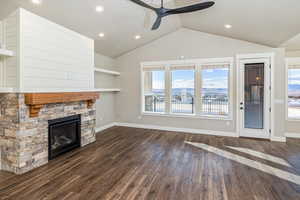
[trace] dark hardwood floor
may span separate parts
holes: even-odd
[[[81,199],[88,200],[99,199],[115,200],[120,199],[129,200],[133,199],[188,200],[222,200],[300,200],[300,186],[297,182],[300,174],[300,140],[290,140],[286,143],[280,143],[249,139],[198,135],[152,130],[128,128],[124,127],[114,127],[97,135],[97,142],[62,156],[50,162],[46,165],[23,175],[19,176],[4,172],[0,172],[0,199],[24,200],[47,199],[68,199],[72,200]],[[203,143],[211,147],[209,151],[187,143],[185,141],[193,142],[194,144]],[[263,153],[255,155],[227,146],[249,149]],[[294,182],[280,177],[281,174],[294,177]],[[249,163],[249,165],[233,160],[237,158]],[[224,156],[212,151],[221,152]],[[256,167],[250,167],[254,163]]]

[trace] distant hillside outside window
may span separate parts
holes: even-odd
[[[209,115],[228,116],[229,112],[229,92],[228,88],[229,72],[229,66],[203,66],[201,73],[202,77],[201,100],[201,115]]]
[[[150,69],[143,72],[144,74],[144,111],[147,112],[161,113],[165,112],[165,72],[162,70]]]
[[[171,112],[174,113],[189,114],[193,114],[194,112],[194,108],[195,86],[195,70],[193,69],[179,69],[180,70],[176,69],[171,71],[172,83],[172,87]]]
[[[192,117],[223,119],[232,119],[232,99],[231,95],[232,87],[232,76],[233,58],[210,58],[208,59],[177,60],[146,62],[142,63],[142,96],[142,113],[149,115],[153,113],[156,115],[162,115],[176,117]]]

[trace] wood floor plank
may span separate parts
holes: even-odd
[[[285,143],[279,143],[243,138],[236,138],[212,136],[133,128],[123,127],[114,127],[97,134],[97,142],[66,154],[51,161],[46,165],[22,175],[17,175],[0,171],[0,199],[21,200],[33,200],[37,199],[50,200],[58,199],[62,200],[102,200],[218,200],[295,200],[300,199],[300,185],[280,178],[274,174],[266,173],[258,168],[254,168],[209,151],[191,145],[187,142],[205,144],[225,152],[251,160],[283,171],[293,175],[300,176],[300,140],[289,140]],[[237,148],[230,148],[227,146],[248,149],[285,160],[289,165],[283,165],[271,159],[265,159],[261,155],[257,156],[246,151],[241,151]]]

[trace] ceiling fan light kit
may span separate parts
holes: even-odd
[[[160,8],[156,8],[148,4],[147,4],[141,0],[129,0],[141,6],[152,10],[157,14],[157,18],[152,27],[152,30],[155,30],[159,28],[163,17],[165,17],[169,15],[177,14],[188,13],[197,11],[205,9],[212,7],[215,3],[216,2],[210,1],[201,3],[183,7],[179,8],[172,9],[164,8],[163,1],[164,0],[161,0],[161,6]]]

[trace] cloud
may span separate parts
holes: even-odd
[[[290,85],[300,85],[300,80],[289,80],[288,83]]]
[[[165,86],[164,80],[154,80],[152,84],[153,89],[165,89],[165,87],[164,84]]]
[[[295,79],[300,78],[300,74],[289,74],[288,77],[290,79]]]
[[[226,78],[217,79],[213,79],[207,78],[208,79],[203,79],[203,86],[201,87],[206,88],[228,88],[228,79]]]
[[[194,80],[187,80],[181,79],[177,79],[173,81],[172,82],[172,88],[194,88]]]
[[[206,69],[202,70],[205,71],[207,73],[215,73],[221,71],[229,71],[229,69],[227,68],[219,68],[215,69],[211,68],[213,69]]]
[[[203,82],[202,87],[205,88],[228,88],[228,79],[224,77],[225,78],[209,78],[203,79]],[[195,83],[194,80],[187,80],[181,79],[177,79],[172,81],[172,88],[194,88]],[[164,82],[164,80],[154,80],[153,83],[153,89],[165,89]],[[297,83],[290,83],[289,81],[289,84],[299,84]],[[300,85],[300,81],[299,79],[299,83]]]

